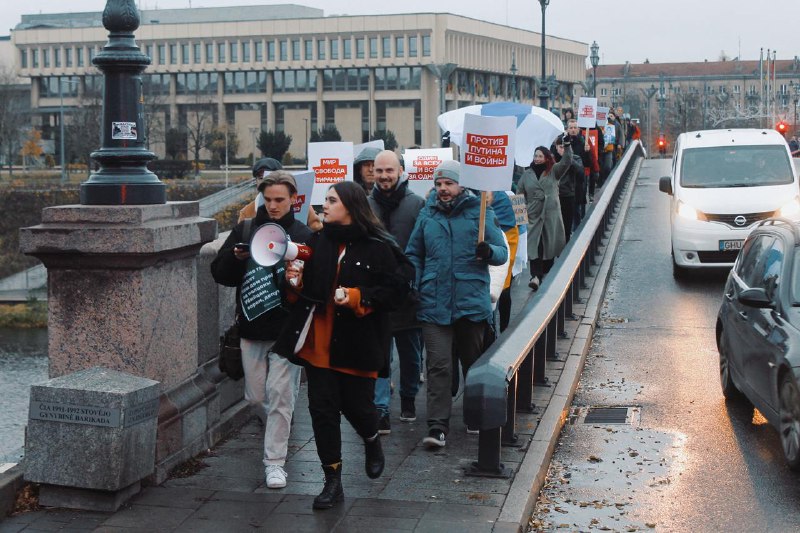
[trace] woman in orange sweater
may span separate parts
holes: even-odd
[[[405,299],[413,273],[413,268],[370,209],[364,189],[352,182],[341,182],[329,187],[324,202],[324,226],[307,241],[314,253],[301,269],[293,264],[287,265],[286,278],[298,287],[294,304],[286,327],[273,348],[275,352],[290,357],[304,365],[308,380],[309,408],[318,452],[325,475],[325,486],[314,502],[313,509],[327,509],[343,501],[340,422],[342,413],[365,442],[365,470],[370,479],[380,477],[384,466],[384,458],[378,434],[378,417],[374,402],[374,384],[379,372],[385,370],[389,362],[390,332],[388,312]]]

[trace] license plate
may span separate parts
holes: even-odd
[[[724,251],[741,250],[744,240],[719,240],[719,250]]]

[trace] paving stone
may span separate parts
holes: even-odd
[[[417,518],[423,514],[429,504],[422,502],[412,502],[364,498],[356,499],[347,515],[352,516],[368,516],[381,517],[404,518]]]
[[[345,492],[345,500],[342,504],[330,509],[322,511],[316,511],[312,509],[312,503],[315,496],[305,495],[286,495],[280,503],[273,509],[271,517],[280,514],[296,514],[301,515],[322,514],[341,517],[345,515],[354,501],[354,498],[348,498]]]
[[[430,505],[420,519],[443,520],[448,520],[454,522],[460,522],[464,521],[477,522],[481,520],[492,521],[496,520],[499,515],[499,509],[485,506],[465,505],[446,503]]]
[[[138,505],[149,505],[161,507],[172,507],[192,509],[198,509],[210,496],[214,494],[214,490],[188,488],[182,487],[150,487],[132,499],[131,503]]]
[[[334,531],[338,532],[357,533],[373,533],[377,531],[383,532],[413,531],[417,524],[418,518],[395,518],[383,517],[355,516],[348,514],[336,527]]]
[[[451,533],[455,531],[462,531],[472,533],[492,533],[494,524],[491,522],[474,522],[468,521],[460,522],[456,528],[453,522],[448,520],[437,520],[421,519],[418,523],[415,532],[426,533]]]
[[[260,526],[278,503],[274,502],[261,502],[257,504],[250,501],[216,500],[205,503],[189,517],[194,520],[217,521],[222,520],[226,521],[233,525],[256,527]]]
[[[248,479],[230,477],[199,475],[185,478],[177,478],[169,480],[162,485],[166,487],[181,487],[200,488],[214,490],[225,490],[245,492],[253,492],[259,485],[262,481],[261,479],[247,478]]]
[[[215,491],[208,501],[230,501],[249,502],[257,504],[262,503],[278,503],[283,500],[285,495],[282,491],[273,489],[268,489],[264,492],[246,493],[231,491]]]
[[[212,520],[193,518],[189,518],[180,526],[174,531],[177,533],[238,533],[253,532],[257,526],[253,524],[249,524],[241,523],[224,519]]]
[[[120,510],[106,520],[102,525],[104,526],[132,528],[139,528],[143,530],[156,531],[173,531],[187,518],[194,512],[192,509],[170,508],[140,505],[131,505],[131,506]]]
[[[271,533],[282,532],[323,533],[329,533],[334,530],[337,524],[344,518],[342,514],[331,513],[332,509],[331,510],[317,511],[312,514],[295,514],[291,513],[281,514],[271,514],[266,524],[261,526],[258,530]]]

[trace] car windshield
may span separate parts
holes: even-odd
[[[683,153],[681,167],[681,186],[689,188],[710,188],[749,187],[788,184],[793,182],[791,162],[787,154],[786,147],[781,145],[756,145],[758,146],[714,147],[686,149]]]

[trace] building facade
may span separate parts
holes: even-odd
[[[800,97],[800,57],[789,60],[778,60],[774,62],[729,60],[685,63],[600,65],[597,69],[597,94],[599,105],[621,108],[632,117],[640,119],[642,133],[646,141],[651,141],[662,133],[670,143],[680,132],[708,129],[735,127],[773,127],[780,121],[785,121],[794,135],[798,130],[797,110]],[[592,86],[592,69],[587,70],[588,88]]]
[[[537,104],[536,73],[540,71],[540,34],[450,14],[429,13],[363,16],[325,16],[321,10],[294,5],[141,11],[142,23],[136,34],[137,44],[153,61],[142,77],[151,150],[164,157],[166,132],[171,129],[204,131],[227,124],[238,134],[240,158],[254,152],[257,134],[263,130],[285,132],[293,137],[289,151],[298,159],[305,158],[306,142],[312,132],[334,123],[345,141],[365,142],[374,131],[392,130],[401,148],[439,146],[441,135],[435,120],[440,112],[475,103],[516,99]],[[19,74],[32,79],[31,105],[37,125],[46,139],[58,135],[58,111],[61,104],[72,110],[97,104],[103,80],[91,61],[108,39],[99,13],[26,15],[12,33]],[[585,80],[586,43],[547,37],[547,70],[554,73],[552,108],[572,107],[573,86]]]

